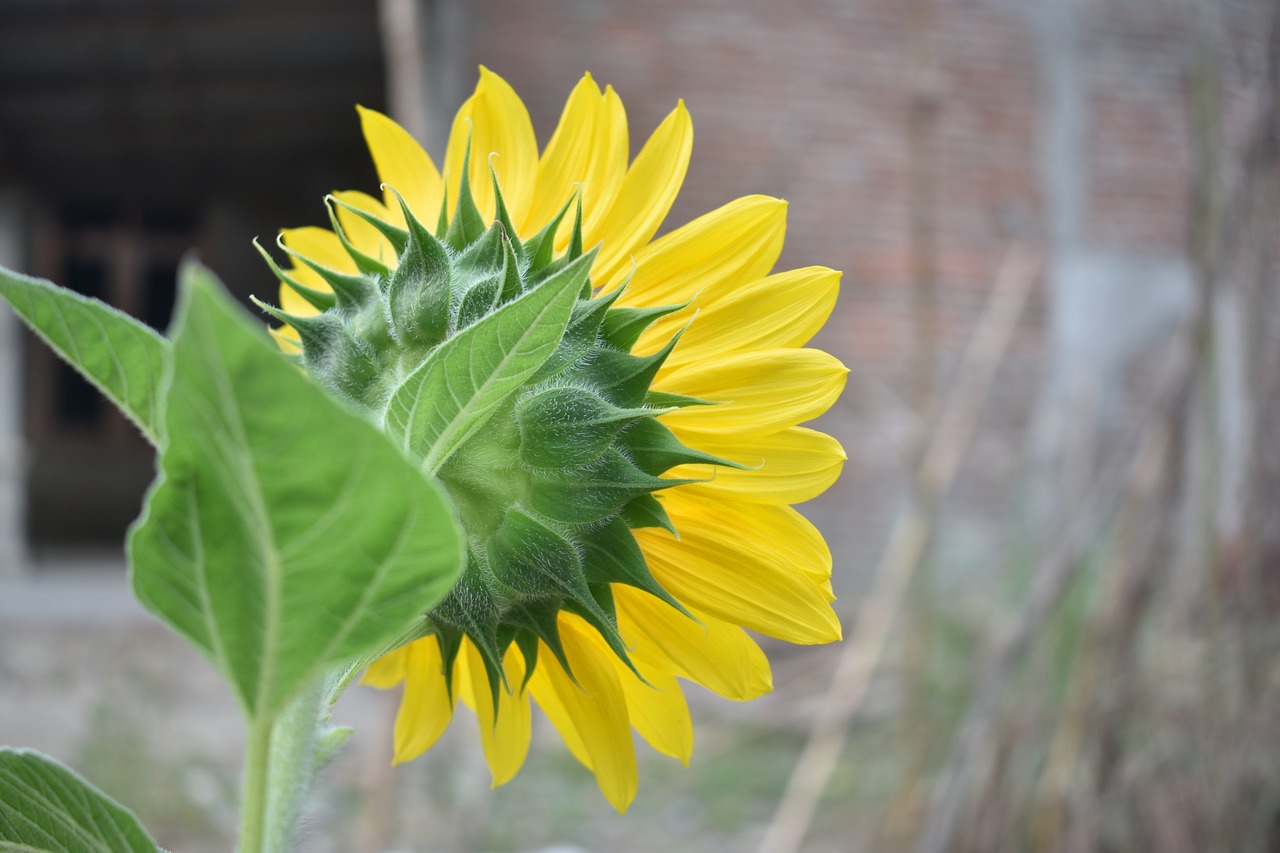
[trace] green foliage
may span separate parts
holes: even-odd
[[[275,350],[263,331],[224,295],[210,272],[187,265],[173,336],[173,377],[164,407],[168,441],[160,460],[161,474],[129,539],[134,591],[145,606],[198,646],[222,672],[249,716],[270,718],[325,667],[348,660],[394,637],[449,590],[462,563],[461,533],[448,497],[404,458],[375,427],[312,384]]]
[[[33,751],[0,748],[0,853],[155,853],[157,847],[132,814],[72,771],[54,760]]]
[[[170,359],[169,344],[150,328],[100,301],[88,298],[43,280],[16,273],[0,267],[0,293],[27,324],[63,358],[118,406],[143,432],[153,444],[160,444],[159,389]]]

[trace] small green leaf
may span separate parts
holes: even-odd
[[[641,308],[635,307],[621,307],[612,309],[605,319],[602,334],[607,342],[621,351],[629,353],[644,332],[655,322],[660,319],[687,307],[688,303],[677,305]]]
[[[671,533],[676,539],[680,538],[678,531],[660,502],[651,494],[645,494],[639,496],[626,505],[619,515],[631,529],[654,528],[662,528]]]
[[[610,448],[588,469],[542,469],[531,472],[529,504],[533,509],[551,519],[568,524],[589,524],[606,520],[639,495],[689,482],[688,480],[664,479],[648,475],[615,449]]]
[[[467,439],[482,427],[495,410],[550,358],[565,332],[579,290],[590,269],[595,254],[589,254],[536,288],[452,337],[433,352],[391,395],[385,415],[386,430],[412,456],[423,459],[425,469],[434,473]]]
[[[156,853],[157,847],[133,814],[59,762],[33,751],[0,748],[0,851],[16,853]]]
[[[633,536],[626,521],[621,518],[615,518],[603,527],[583,537],[579,544],[586,576],[592,586],[622,583],[642,590],[660,599],[683,614],[692,618],[686,609],[658,583],[651,573],[643,554]]]
[[[539,467],[559,468],[583,465],[599,459],[624,427],[654,413],[645,409],[619,409],[588,390],[575,387],[552,387],[526,397],[516,404],[515,415],[521,439],[521,457],[528,464]]]
[[[450,309],[452,284],[449,258],[445,247],[420,223],[401,196],[396,193],[407,227],[407,241],[396,268],[386,279],[389,316],[397,338],[403,346],[435,346],[448,335],[450,323]]]
[[[250,718],[274,715],[318,671],[390,640],[447,593],[463,564],[462,534],[453,506],[441,487],[424,477],[375,427],[334,400],[285,360],[255,323],[230,300],[207,269],[185,266],[174,337],[174,369],[165,414],[169,440],[161,458],[161,475],[148,496],[143,516],[130,532],[133,589],[144,605],[199,647],[225,675]]]
[[[626,448],[629,457],[640,469],[653,476],[657,476],[680,464],[710,464],[745,470],[747,466],[690,448],[680,442],[666,426],[654,419],[646,419],[636,423],[621,436],[620,443]]]
[[[0,293],[28,325],[63,358],[114,403],[136,424],[153,444],[160,444],[159,409],[160,386],[171,356],[168,341],[145,325],[100,301],[86,297],[48,282],[0,268]]]
[[[659,351],[644,357],[633,356],[615,349],[602,347],[593,357],[589,365],[582,372],[588,372],[605,398],[622,407],[638,407],[645,402],[649,387],[658,371],[679,340],[679,334]]]

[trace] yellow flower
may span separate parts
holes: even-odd
[[[585,620],[562,609],[557,620],[572,678],[544,645],[527,680],[524,657],[513,643],[503,660],[510,689],[499,690],[496,710],[480,651],[466,638],[454,665],[452,693],[443,678],[441,643],[428,635],[382,657],[366,672],[365,683],[386,688],[405,683],[395,730],[395,761],[408,761],[428,749],[449,725],[458,698],[475,712],[495,786],[513,778],[525,759],[530,738],[530,698],[542,708],[575,756],[594,773],[605,796],[619,811],[628,807],[638,786],[632,727],[658,751],[688,763],[694,732],[678,679],[688,679],[732,700],[749,700],[771,689],[770,664],[743,627],[797,644],[839,640],[840,626],[831,606],[831,555],[820,533],[789,505],[816,497],[836,480],[846,456],[834,438],[798,425],[825,412],[842,392],[847,371],[833,356],[803,346],[831,314],[841,274],[820,266],[769,274],[784,244],[786,202],[761,196],[743,197],[652,241],[684,179],[692,145],[692,125],[683,102],[666,117],[628,167],[628,127],[621,99],[586,75],[571,93],[555,133],[540,154],[526,108],[506,81],[482,67],[477,88],[454,119],[442,174],[421,147],[391,118],[360,108],[363,131],[384,188],[383,201],[357,191],[333,194],[341,201],[404,228],[405,219],[390,190],[398,190],[417,219],[435,223],[443,204],[452,211],[465,162],[476,204],[486,223],[496,218],[492,168],[518,237],[527,240],[576,196],[580,199],[583,243],[600,247],[590,275],[598,294],[626,286],[616,305],[639,308],[689,304],[657,321],[640,337],[633,354],[656,353],[685,325],[683,336],[652,382],[652,389],[716,403],[677,409],[659,418],[685,445],[744,466],[682,465],[665,474],[699,481],[655,493],[679,535],[656,526],[632,530],[654,577],[694,618],[633,587],[613,584],[618,628],[642,681]],[[332,230],[305,228],[282,231],[285,246],[336,270],[356,273],[356,265]],[[354,248],[393,267],[397,254],[377,228],[339,205],[338,222]],[[281,306],[297,316],[317,313],[293,289],[283,287]],[[329,286],[305,265],[291,271],[296,279],[321,291]],[[565,252],[574,229],[568,216],[557,233],[556,250]]]

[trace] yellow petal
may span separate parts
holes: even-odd
[[[374,226],[358,215],[339,205],[334,205],[341,228],[355,248],[363,253],[394,267],[398,259],[394,250],[390,243]],[[396,223],[381,202],[364,193],[356,191],[336,191],[331,194],[342,201],[392,224]]]
[[[750,196],[735,200],[675,230],[637,253],[635,273],[620,300],[621,304],[640,306],[672,305],[687,302],[704,289],[730,282],[758,279],[768,273],[780,254],[785,234],[786,202],[765,196]]]
[[[603,95],[588,73],[577,85],[567,101],[559,123],[539,162],[536,195],[521,233],[529,235],[537,232],[557,214],[563,205],[579,191],[583,206],[584,234],[589,233],[590,224],[600,220],[612,202],[627,167],[627,126],[620,100],[611,89]],[[563,252],[571,238],[573,217],[570,212],[557,233],[556,249]]]
[[[409,657],[407,645],[394,650],[377,659],[368,666],[361,679],[361,683],[380,689],[389,689],[399,684],[405,678],[405,667]]]
[[[394,762],[398,764],[413,759],[431,747],[446,729],[452,717],[453,704],[446,687],[443,675],[443,663],[438,642],[434,636],[418,639],[404,648],[409,652],[405,665],[405,686],[400,708],[396,718],[394,735],[395,753]]]
[[[452,126],[445,161],[445,172],[451,217],[455,208],[463,161],[469,138],[471,142],[469,179],[474,200],[486,222],[493,219],[496,209],[489,164],[497,176],[513,223],[525,222],[533,198],[537,169],[537,144],[529,114],[519,97],[505,80],[481,65],[480,77],[474,93],[459,110]]]
[[[657,751],[679,760],[687,766],[692,752],[694,741],[693,725],[683,693],[675,677],[669,672],[646,664],[641,661],[633,661],[648,684],[644,683],[614,654],[612,660],[625,696],[630,721],[638,733]],[[600,654],[613,654],[605,646]]]
[[[740,628],[691,608],[693,620],[651,595],[629,587],[614,585],[613,589],[617,608],[619,629],[636,660],[690,679],[726,698],[737,700],[751,700],[773,689],[768,659],[753,639]]]
[[[607,86],[596,116],[594,135],[594,155],[582,183],[584,244],[590,248],[601,240],[602,227],[616,199],[628,169],[629,135],[625,111],[622,101],[612,87]]]
[[[606,657],[599,654],[589,638],[594,630],[577,617],[561,611],[559,623],[564,650],[578,684],[571,680],[545,645],[540,649],[537,666],[528,686],[534,697],[576,756],[594,772],[602,793],[619,812],[624,812],[636,794],[637,770],[625,697],[616,673]]]
[[[678,541],[663,529],[641,529],[633,531],[656,580],[676,598],[710,614],[785,641],[802,644],[830,642],[841,638],[840,626],[826,593],[805,573],[775,559],[775,553],[752,538],[743,539],[734,531],[720,527],[714,503],[696,515],[671,516],[681,537]]]
[[[686,174],[693,138],[692,122],[681,100],[674,111],[668,115],[648,140],[624,177],[608,214],[589,232],[584,228],[585,245],[603,244],[592,271],[592,281],[614,288],[631,270],[632,258],[650,239],[666,217]]]
[[[635,348],[636,352],[654,352],[662,346],[692,318],[677,347],[668,360],[672,368],[684,363],[702,361],[708,354],[803,346],[823,325],[836,304],[841,273],[822,267],[810,267],[776,274],[744,284],[739,280],[722,281],[703,290],[689,308],[659,320],[642,335]]]
[[[291,287],[282,283],[279,290],[279,303],[282,310],[290,314],[301,317],[311,316],[319,313],[317,309],[294,291]],[[297,331],[290,326],[282,326],[281,331],[287,330],[287,336],[296,339],[298,338]],[[296,269],[289,273],[302,284],[309,284],[302,280],[301,270]],[[306,271],[314,274],[311,270],[307,269]]]
[[[486,759],[491,771],[493,787],[497,787],[514,777],[523,764],[529,748],[531,729],[529,700],[523,691],[513,696],[500,686],[498,694],[498,707],[496,715],[488,679],[480,653],[472,641],[465,639],[459,657],[457,688],[462,701],[476,713]],[[503,664],[509,684],[517,691],[523,683],[524,675],[523,656],[513,646],[504,657]]]
[[[679,365],[679,369],[663,370],[654,384],[655,389],[694,397],[719,403],[711,406],[690,406],[662,416],[662,422],[672,428],[684,431],[758,435],[772,433],[818,417],[833,404],[844,388],[848,371],[837,359],[817,349],[775,349],[725,355]]]
[[[771,561],[787,570],[806,576],[832,600],[830,581],[833,563],[830,550],[822,534],[804,516],[789,506],[771,505],[727,499],[724,494],[709,493],[703,485],[689,485],[663,492],[661,498],[663,505],[671,517],[685,524],[713,524],[725,538],[749,540]]]
[[[802,427],[793,427],[765,436],[718,435],[710,433],[694,433],[688,440],[692,446],[721,458],[750,466],[746,469],[701,464],[678,466],[667,473],[667,477],[697,479],[707,481],[686,487],[710,495],[768,504],[792,504],[804,502],[821,494],[837,480],[847,456],[839,443],[829,435]]]
[[[373,110],[357,107],[365,139],[373,159],[380,181],[400,193],[415,216],[432,228],[438,218],[443,194],[443,181],[430,157],[410,134],[390,118]],[[387,192],[385,196],[387,210],[393,224],[403,226],[404,222],[399,205],[391,193]]]
[[[537,172],[537,194],[530,208],[523,233],[534,233],[553,218],[560,208],[574,193],[575,183],[583,180],[593,156],[594,132],[597,108],[603,98],[598,87],[588,72],[577,84],[567,100],[558,124],[539,161]]]

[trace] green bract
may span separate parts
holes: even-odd
[[[730,464],[685,447],[655,418],[676,406],[702,402],[650,393],[649,385],[680,335],[651,356],[633,356],[629,350],[649,324],[683,306],[649,309],[613,307],[622,289],[596,296],[589,276],[596,252],[583,250],[579,208],[566,252],[556,255],[553,243],[572,201],[533,238],[521,243],[508,218],[496,180],[497,221],[484,228],[464,177],[452,219],[443,214],[433,235],[401,200],[405,230],[329,197],[332,227],[361,274],[339,273],[284,247],[296,262],[317,272],[333,292],[310,289],[264,255],[282,281],[318,312],[302,317],[262,304],[263,310],[295,329],[302,345],[301,363],[316,381],[360,408],[445,487],[459,510],[467,540],[467,564],[460,583],[429,615],[444,654],[447,680],[465,634],[481,651],[494,693],[505,678],[501,661],[512,642],[520,649],[532,674],[540,639],[568,671],[556,617],[564,608],[589,621],[621,659],[631,664],[617,628],[610,583],[639,587],[682,609],[653,578],[630,529],[671,524],[652,493],[687,481],[660,476],[685,462]],[[399,255],[392,266],[353,249],[332,207],[339,204],[376,227]]]

